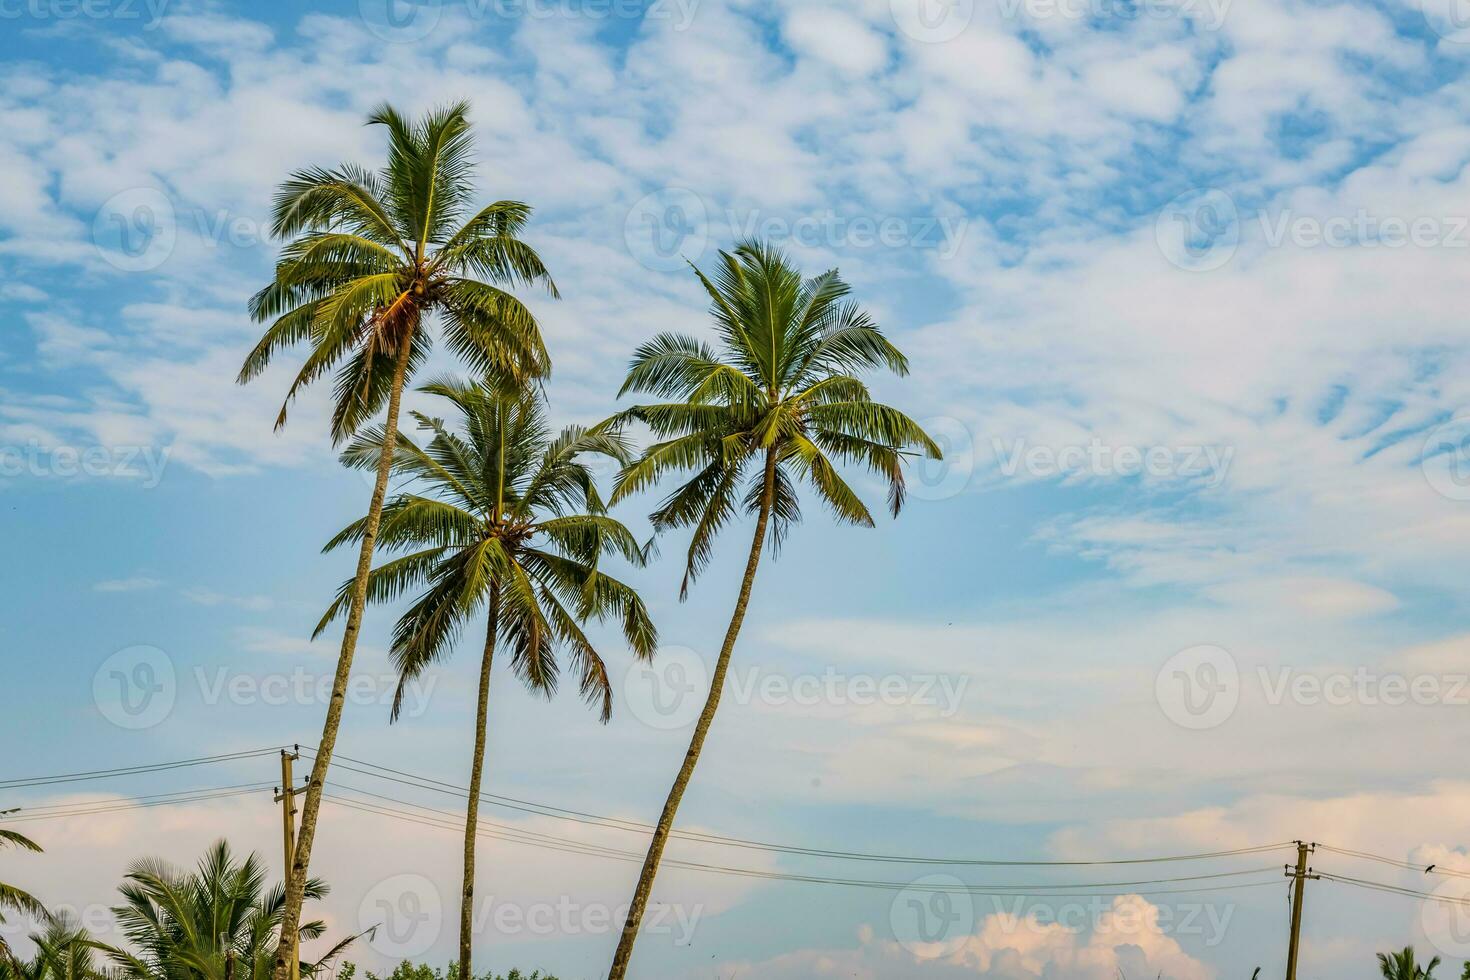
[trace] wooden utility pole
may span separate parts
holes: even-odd
[[[1315,851],[1315,845],[1297,841],[1297,859],[1295,868],[1287,867],[1287,876],[1293,879],[1293,886],[1288,957],[1286,972],[1286,980],[1296,980],[1302,915],[1304,886],[1307,880],[1320,877],[1311,874],[1307,862],[1308,854]]]
[[[303,790],[294,787],[293,762],[299,758],[299,752],[289,752],[283,749],[281,753],[281,771],[282,785],[275,799],[282,804],[283,820],[284,884],[289,889],[294,868],[295,832],[295,795]],[[287,951],[290,980],[300,980],[300,964],[297,937],[291,936],[289,940],[292,948]]]

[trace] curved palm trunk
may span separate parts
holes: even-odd
[[[304,892],[324,786],[345,703],[345,695],[363,615],[372,556],[379,528],[396,438],[402,391],[404,386],[413,334],[410,330],[402,341],[397,355],[387,409],[386,430],[387,444],[379,462],[355,575],[349,610],[325,721],[304,800],[292,867],[287,875],[286,896],[274,969],[274,980],[288,980],[291,972],[289,965],[296,957]]]
[[[489,689],[494,649],[497,635],[499,591],[493,584],[489,601],[489,615],[479,683],[476,728],[464,838],[463,871],[459,945],[459,980],[473,980],[472,969],[473,898],[475,873],[475,853],[478,812],[486,741]]]
[[[739,595],[721,648],[705,705],[698,720],[682,766],[670,791],[651,840],[609,974],[609,980],[622,980],[626,974],[640,925],[675,816],[696,765],[719,704],[733,649],[745,616],[763,546],[773,500],[776,454],[774,448],[767,451],[760,509]]]

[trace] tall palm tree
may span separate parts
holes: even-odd
[[[1377,957],[1381,974],[1387,980],[1433,980],[1433,972],[1440,964],[1440,958],[1436,956],[1424,967],[1418,965],[1413,947],[1407,945],[1403,950],[1389,954],[1379,953]]]
[[[271,975],[279,943],[277,936],[287,897],[281,884],[266,890],[264,865],[254,853],[237,863],[226,841],[220,840],[210,847],[194,872],[182,872],[157,859],[143,859],[132,864],[120,889],[124,902],[112,909],[117,925],[134,949],[104,947],[127,980],[265,980]],[[324,957],[301,965],[304,976],[312,977],[325,968],[356,936],[338,942]],[[325,933],[323,922],[303,923],[298,932],[299,939],[313,940]],[[329,891],[320,880],[306,881],[305,895],[315,901]]]
[[[430,352],[430,323],[436,319],[448,348],[479,372],[493,369],[525,377],[544,375],[550,367],[536,321],[526,307],[501,285],[544,283],[553,296],[556,288],[536,252],[519,238],[532,210],[518,201],[497,201],[470,215],[472,140],[464,103],[432,112],[413,124],[388,105],[375,110],[368,121],[388,130],[388,165],[378,172],[350,165],[297,172],[283,185],[274,202],[272,234],[287,240],[272,282],[251,299],[251,314],[271,326],[246,359],[239,376],[241,384],[259,376],[282,349],[305,341],[311,349],[291,386],[275,425],[285,425],[287,406],[299,391],[335,368],[332,439],[342,443],[386,405],[388,431],[396,431],[405,380]],[[276,980],[285,980],[291,938],[297,931],[325,779],[335,745],[366,595],[366,583],[388,478],[387,458],[378,469],[364,529],[332,691],[305,798],[287,891]]]
[[[39,900],[18,887],[0,881],[0,925],[6,922],[4,913],[8,910],[17,914],[47,922],[51,922],[51,916]],[[22,834],[11,830],[0,828],[0,848],[8,846],[39,853],[43,850],[38,844]],[[0,934],[0,964],[8,964],[13,970],[22,967],[2,934]]]
[[[391,715],[397,718],[406,685],[433,663],[449,655],[462,628],[483,611],[486,621],[464,837],[458,977],[470,978],[476,838],[492,663],[497,646],[507,649],[512,667],[529,688],[549,694],[558,686],[558,649],[566,649],[582,695],[598,707],[604,723],[611,715],[611,687],[604,662],[579,625],[589,618],[615,617],[637,656],[652,657],[657,634],[636,591],[598,570],[599,558],[614,554],[641,566],[645,554],[625,526],[607,515],[593,476],[580,457],[598,453],[626,463],[626,447],[616,434],[569,427],[553,438],[539,394],[522,386],[486,383],[475,386],[447,378],[420,389],[447,399],[459,416],[460,432],[451,431],[442,420],[414,412],[419,428],[433,437],[424,448],[400,432],[392,456],[392,470],[415,481],[424,493],[401,492],[384,508],[378,546],[401,554],[369,574],[368,599],[386,602],[418,587],[424,590],[396,625],[390,655],[400,675]],[[353,441],[342,458],[350,467],[371,468],[385,457],[386,429],[374,428]],[[347,582],[317,628],[318,634],[349,605],[353,583]],[[359,520],[328,542],[327,550],[363,539],[367,520]]]
[[[905,375],[908,363],[858,304],[845,300],[850,290],[835,270],[806,280],[781,252],[760,242],[745,242],[721,256],[713,279],[694,269],[709,295],[720,350],[685,335],[661,334],[637,349],[621,393],[644,392],[676,401],[632,407],[605,423],[613,431],[630,421],[642,422],[659,438],[621,472],[612,501],[646,489],[671,472],[692,473],[651,516],[656,529],[693,527],[680,598],[712,558],[715,537],[741,510],[755,517],[755,528],[735,606],[722,643],[706,701],[652,838],[608,977],[623,978],[674,818],[713,721],[766,539],[776,548],[800,515],[796,480],[803,479],[841,522],[863,526],[875,523],[865,504],[839,474],[833,460],[858,464],[887,481],[889,507],[895,516],[904,502],[903,456],[910,446],[939,459],[940,449],[915,422],[897,410],[873,401],[865,385],[850,372],[881,368]]]

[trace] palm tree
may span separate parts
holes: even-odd
[[[0,882],[0,925],[6,922],[4,913],[8,910],[18,914],[47,922],[51,922],[51,916],[39,900],[20,888]],[[0,848],[9,846],[38,853],[43,849],[29,838],[15,831],[0,828]],[[22,965],[16,957],[2,934],[0,934],[0,965],[7,964],[13,969],[19,969]]]
[[[604,423],[613,431],[630,421],[642,422],[659,438],[621,473],[612,497],[614,502],[647,488],[672,471],[693,473],[651,516],[656,529],[693,527],[680,598],[712,558],[714,537],[741,511],[755,515],[755,528],[738,597],[717,660],[707,699],[652,838],[609,975],[611,980],[624,977],[668,834],[715,715],[733,649],[749,603],[758,562],[768,535],[774,550],[799,518],[796,479],[804,479],[840,522],[864,526],[875,523],[865,504],[838,473],[832,459],[860,465],[887,481],[889,509],[896,515],[904,502],[902,459],[908,446],[939,459],[940,449],[915,422],[893,408],[872,401],[865,385],[850,372],[881,368],[905,375],[908,363],[858,304],[844,300],[850,289],[834,270],[806,280],[781,252],[760,242],[743,242],[731,253],[722,252],[713,279],[694,269],[709,295],[720,350],[685,335],[661,334],[637,349],[621,393],[646,392],[677,401],[632,407]]]
[[[384,508],[378,546],[402,554],[370,573],[368,599],[388,602],[414,587],[424,591],[396,625],[390,655],[400,676],[391,715],[397,718],[406,685],[433,663],[449,655],[463,626],[483,611],[486,618],[464,840],[458,977],[473,977],[471,958],[475,849],[492,661],[498,644],[508,650],[511,666],[529,688],[549,694],[558,686],[558,649],[567,650],[582,696],[598,706],[604,723],[611,715],[611,687],[604,662],[579,624],[589,618],[616,617],[637,656],[652,657],[657,633],[637,592],[597,568],[602,555],[616,555],[641,565],[646,557],[627,528],[607,515],[593,477],[579,457],[592,452],[626,463],[626,447],[617,435],[568,427],[553,439],[539,395],[523,386],[487,383],[474,386],[447,378],[420,389],[447,399],[460,417],[462,434],[449,430],[442,420],[414,413],[420,429],[433,436],[425,448],[399,432],[393,453],[392,470],[417,482],[426,493],[400,493]],[[355,439],[344,454],[344,463],[359,468],[375,467],[385,455],[386,429],[376,428]],[[353,583],[347,582],[317,628],[318,634],[349,605]],[[363,539],[366,519],[353,523],[328,543],[327,550]]]
[[[36,949],[30,961],[22,962],[15,958],[0,959],[0,980],[107,980],[106,972],[96,966],[93,953],[100,945],[89,937],[85,931],[73,922],[56,916],[50,922],[43,933],[33,933],[28,937]]]
[[[1433,972],[1441,962],[1439,957],[1433,957],[1426,967],[1420,967],[1417,963],[1413,946],[1406,946],[1403,950],[1390,954],[1378,953],[1377,958],[1382,976],[1387,980],[1433,980]]]
[[[464,103],[432,112],[413,124],[388,105],[375,110],[368,122],[385,127],[389,137],[388,163],[380,172],[349,165],[297,172],[283,185],[274,202],[272,233],[287,240],[272,282],[251,299],[251,315],[272,325],[246,359],[238,379],[243,384],[263,373],[277,352],[304,341],[311,349],[291,386],[275,425],[284,426],[287,406],[299,391],[336,367],[331,431],[334,444],[341,443],[386,405],[388,431],[396,431],[405,380],[430,352],[429,321],[436,318],[447,346],[478,371],[494,369],[525,377],[544,375],[550,367],[536,320],[517,298],[496,284],[544,283],[553,296],[556,288],[536,252],[518,238],[532,210],[518,201],[497,201],[469,216],[472,141]],[[288,941],[297,931],[325,779],[335,745],[366,595],[366,582],[387,483],[389,460],[380,465],[368,509],[330,701],[304,802],[281,926]],[[290,943],[282,942],[276,980],[285,980]]]
[[[226,841],[220,840],[210,847],[194,872],[184,873],[157,859],[143,859],[132,864],[120,889],[124,903],[111,909],[118,926],[136,952],[104,946],[126,980],[265,980],[270,977],[279,946],[277,935],[286,903],[285,890],[280,884],[266,890],[264,865],[254,853],[237,863]],[[317,961],[302,964],[302,973],[309,978],[325,968],[356,936],[340,941]],[[301,925],[297,938],[311,941],[322,936],[325,926],[319,921]],[[316,901],[329,891],[320,880],[306,881],[305,896]]]

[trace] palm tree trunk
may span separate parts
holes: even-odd
[[[396,442],[399,411],[413,337],[411,329],[402,340],[397,354],[387,408],[385,450],[379,462],[354,580],[347,619],[322,735],[316,753],[304,800],[292,867],[288,875],[280,935],[274,967],[274,980],[288,980],[290,973],[289,963],[295,958],[308,868],[317,825],[323,790],[345,703],[345,696],[364,611],[369,573]]]
[[[773,447],[767,451],[760,508],[739,595],[721,648],[705,705],[698,720],[682,766],[673,784],[656,827],[646,856],[609,974],[609,980],[623,980],[627,971],[637,935],[674,818],[693,773],[719,704],[732,653],[748,606],[769,520],[774,494],[776,452]]]
[[[475,850],[479,803],[486,741],[489,690],[493,656],[497,633],[499,592],[498,585],[492,584],[489,602],[488,624],[479,683],[475,741],[474,745],[464,839],[462,894],[459,945],[459,980],[473,980],[472,964],[473,901],[475,870]]]

